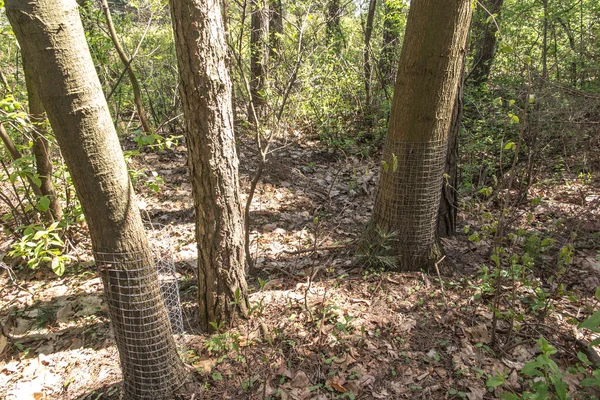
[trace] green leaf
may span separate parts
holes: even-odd
[[[215,372],[211,374],[212,379],[216,381],[222,381],[223,379],[223,377],[221,373],[219,372]]]
[[[398,159],[396,155],[394,154],[392,154],[393,159],[393,163],[392,172],[396,172],[398,168]]]
[[[595,295],[596,299],[600,301],[600,286],[598,286],[595,290]]]
[[[598,310],[591,316],[586,320],[580,324],[579,328],[585,328],[589,329],[593,331],[596,331],[600,325],[600,310]]]
[[[486,386],[491,388],[495,388],[504,384],[505,380],[504,376],[500,375],[496,375],[489,377],[486,382]]]
[[[388,163],[384,160],[382,160],[382,167],[384,171],[384,172],[388,172],[389,168],[389,167]]]
[[[591,364],[586,354],[582,353],[583,352],[578,352],[577,354],[577,358],[584,364],[586,365],[590,365]]]
[[[64,260],[63,260],[58,257],[56,257],[52,259],[51,263],[51,267],[55,274],[59,276],[63,275],[65,271],[65,265]]]
[[[50,200],[47,196],[43,196],[41,197],[40,197],[36,206],[39,211],[44,212],[48,211],[50,204]]]
[[[524,367],[522,368],[521,373],[527,376],[532,377],[539,377],[543,376],[543,373],[539,370],[537,368],[539,365],[537,361],[531,361],[527,363],[526,363]]]
[[[600,380],[593,378],[588,377],[588,378],[583,379],[580,383],[581,386],[592,387],[592,386],[599,387],[600,387]]]
[[[505,150],[509,150],[515,148],[516,148],[516,144],[515,143],[511,141],[512,142],[508,142],[504,147]]]
[[[516,395],[512,393],[504,393],[500,395],[500,398],[504,400],[519,400],[519,397]]]

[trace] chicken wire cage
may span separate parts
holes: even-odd
[[[142,399],[167,398],[175,382],[181,382],[180,369],[176,368],[180,363],[177,352],[171,350],[177,347],[175,334],[183,334],[183,323],[177,276],[172,254],[169,248],[160,246],[153,246],[153,260],[149,260],[145,253],[95,253],[94,257],[103,281],[105,296],[109,311],[112,329],[117,340],[126,393]]]

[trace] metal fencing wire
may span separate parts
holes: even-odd
[[[158,275],[159,284],[164,303],[168,314],[172,329],[174,334],[184,334],[184,329],[178,279],[171,249],[167,248],[156,258],[155,265]]]
[[[446,158],[447,144],[445,139],[422,142],[416,142],[394,141],[386,145],[386,153],[383,158],[388,165],[381,175],[374,218],[379,223],[383,222],[388,232],[397,232],[403,239],[402,247],[405,254],[419,254],[424,250],[431,248],[435,241],[437,216]]]
[[[179,369],[172,367],[180,363],[177,352],[171,351],[176,345],[173,333],[182,333],[183,329],[177,279],[175,273],[172,257],[166,260],[161,257],[154,263],[155,268],[148,268],[149,261],[140,254],[106,253],[95,253],[94,256],[103,281],[106,300],[109,307],[111,325],[119,346],[120,361],[126,393],[140,399],[154,399],[167,398],[172,391],[172,386],[180,382],[184,376],[172,376]]]

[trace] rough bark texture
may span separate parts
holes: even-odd
[[[372,226],[383,232],[396,232],[396,239],[393,244],[393,252],[398,258],[398,268],[402,270],[430,269],[441,256],[441,250],[436,235],[436,225],[447,142],[458,85],[468,29],[471,17],[471,2],[467,0],[442,2],[425,0],[411,3],[396,82],[387,140],[382,158],[387,168],[382,168],[374,209]]]
[[[258,118],[264,117],[265,107],[266,103],[264,93],[268,72],[268,62],[269,52],[268,48],[269,36],[269,19],[268,4],[266,0],[250,0],[251,8],[251,24],[250,47],[250,92],[251,100]],[[253,121],[252,114],[252,105],[250,105],[248,114],[250,122]]]
[[[472,84],[478,86],[487,81],[491,70],[496,51],[497,37],[497,24],[500,18],[500,13],[504,0],[487,0],[483,2],[485,9],[480,5],[478,7],[478,12],[481,21],[478,25],[480,38],[477,45],[474,59],[472,69],[469,75]],[[495,20],[489,16],[490,12],[494,16]]]
[[[193,192],[196,216],[196,237],[198,245],[199,301],[202,327],[208,331],[210,321],[223,322],[230,318],[237,307],[244,315],[247,311],[247,287],[244,270],[244,240],[238,178],[238,160],[235,145],[232,114],[232,85],[227,68],[225,35],[219,0],[170,0],[171,5],[185,122],[185,134],[188,151],[188,164]],[[234,305],[237,291],[239,298],[238,304]]]
[[[440,203],[438,214],[437,231],[439,237],[448,237],[456,234],[456,223],[458,207],[458,167],[457,169],[459,143],[458,139],[461,124],[463,108],[463,83],[461,82],[457,93],[456,100],[452,114],[452,120],[448,137],[448,143]]]
[[[458,180],[459,136],[462,119],[464,99],[465,72],[467,55],[466,51],[462,58],[459,83],[452,115],[452,120],[448,136],[448,144],[440,204],[438,215],[437,231],[439,237],[447,237],[455,235],[456,231],[458,204]],[[465,46],[467,49],[469,40],[469,35],[467,35]]]
[[[26,82],[28,97],[30,119],[35,125],[33,150],[36,163],[36,171],[40,180],[40,191],[42,196],[47,196],[50,201],[48,212],[46,214],[46,220],[60,220],[63,214],[61,205],[56,195],[56,192],[52,181],[53,167],[51,156],[50,145],[46,137],[47,133],[43,125],[46,121],[45,110],[33,81],[27,62],[24,61],[25,78]]]
[[[109,30],[110,36],[121,61],[126,69],[133,90],[134,102],[139,119],[143,129],[148,134],[152,133],[152,129],[146,117],[141,97],[141,91],[140,86],[132,66],[132,61],[126,54],[119,40],[115,30],[107,0],[102,0],[102,5]]]
[[[153,266],[152,256],[134,196],[123,155],[89,51],[75,0],[7,0],[6,11],[23,53],[29,64],[34,81],[71,175],[87,221],[95,255],[108,254],[115,256],[115,264],[127,270],[131,282],[127,292],[121,292],[120,296],[145,302],[148,310],[140,310],[140,303],[121,302],[110,295],[124,282],[108,271],[115,265],[98,265],[105,289],[123,372],[125,399],[156,398],[173,398],[185,369],[178,357],[165,308],[160,296],[157,274]],[[129,270],[127,263],[119,264],[118,256],[133,257],[143,266],[139,269]],[[158,329],[148,332],[144,324],[148,322],[148,314],[144,315],[143,311],[151,311],[151,319]]]

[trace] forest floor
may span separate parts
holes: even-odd
[[[542,197],[542,204],[523,203],[513,208],[510,228],[554,239],[550,245],[543,245],[533,267],[518,280],[509,274],[498,284],[493,269],[489,269],[492,241],[482,234],[498,206],[475,195],[461,199],[460,228],[470,226],[471,232],[444,240],[447,265],[455,272],[449,276],[419,273],[390,273],[365,266],[368,256],[358,257],[354,245],[369,218],[379,169],[374,159],[328,151],[317,141],[284,143],[268,164],[254,199],[251,216],[253,248],[258,274],[250,277],[252,314],[213,335],[201,334],[196,327],[195,247],[191,190],[186,174],[184,149],[144,153],[134,162],[162,176],[165,182],[158,194],[142,188],[139,200],[154,242],[170,242],[179,278],[186,333],[177,338],[185,361],[198,371],[199,384],[188,398],[375,399],[493,399],[506,392],[523,393],[529,379],[518,372],[539,354],[538,337],[543,336],[558,352],[552,356],[572,398],[599,395],[578,385],[590,368],[567,372],[594,337],[590,331],[576,328],[598,306],[593,293],[600,284],[600,263],[596,254],[600,244],[600,175],[588,179],[565,175],[539,181],[530,188],[529,198]],[[35,271],[15,268],[16,277],[7,269],[0,271],[0,321],[5,331],[0,337],[0,399],[115,399],[119,397],[120,368],[100,283],[85,242],[78,244],[77,261],[61,279],[42,269]],[[251,142],[241,141],[242,187],[247,188],[257,162]],[[575,250],[564,274],[555,276],[561,245],[572,244]],[[507,250],[519,255],[526,243],[516,241]],[[479,242],[467,238],[475,232],[482,232]],[[500,310],[494,319],[492,304]],[[586,352],[593,361],[595,351]]]

